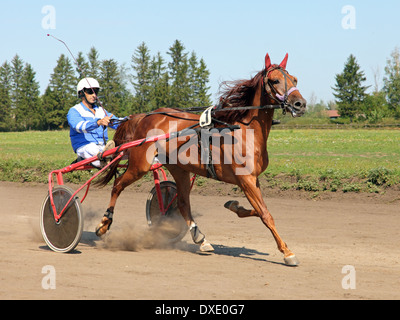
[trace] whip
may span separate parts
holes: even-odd
[[[74,55],[66,43],[62,40],[50,34],[47,34],[48,37],[51,37],[56,40],[62,43],[66,48],[69,52],[71,56],[72,57],[81,73],[81,74],[85,74],[84,73],[82,69]],[[86,76],[85,77],[85,78],[90,88],[94,93],[96,97],[96,99],[100,106],[103,110],[105,114],[106,116],[107,114],[101,102],[98,98],[97,94],[95,93],[93,88],[88,80]]]
[[[56,40],[62,43],[66,48],[69,52],[71,56],[75,62],[81,73],[81,74],[85,74],[84,73],[82,69],[74,55],[66,43],[62,40],[50,34],[47,34],[48,37],[51,37]],[[103,111],[106,116],[107,116],[107,112],[106,111],[94,90],[86,76],[85,77],[85,78],[90,88],[95,95],[96,99],[96,102],[99,104]],[[105,133],[106,127],[107,126],[103,126],[103,140],[105,145],[106,143],[106,141],[104,133]]]

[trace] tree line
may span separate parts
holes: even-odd
[[[211,104],[208,84],[210,73],[204,60],[198,58],[195,52],[187,52],[182,41],[176,40],[166,53],[167,58],[159,52],[153,56],[145,43],[141,43],[132,54],[130,67],[111,59],[100,60],[99,53],[94,46],[86,55],[79,51],[77,58],[78,66],[65,54],[61,54],[57,61],[45,92],[41,95],[35,72],[31,64],[24,62],[17,54],[10,62],[6,61],[0,66],[0,131],[47,130],[67,128],[66,114],[70,108],[79,102],[76,92],[76,86],[81,78],[90,77],[98,79],[102,88],[99,97],[103,105],[111,112],[119,116],[124,116],[137,113],[147,112],[163,107],[185,108],[196,106],[207,106]],[[370,87],[365,85],[366,77],[355,56],[351,54],[346,61],[343,72],[335,76],[336,84],[332,88],[336,101],[327,103],[310,101],[307,117],[326,117],[323,110],[336,108],[344,121],[365,121],[376,124],[386,118],[400,120],[400,48],[395,48],[387,62],[383,79],[383,87],[379,88],[379,69],[374,70],[375,86],[371,94],[366,92]],[[314,94],[310,100],[316,100]]]
[[[166,53],[167,59],[159,52],[155,55],[151,54],[150,50],[144,42],[137,47],[132,56],[131,65],[127,67],[113,59],[100,59],[96,48],[92,47],[87,55],[80,52],[76,55],[77,65],[65,54],[61,54],[57,61],[45,92],[41,95],[39,84],[36,78],[36,73],[31,64],[24,62],[17,54],[10,62],[6,61],[0,66],[0,131],[48,130],[68,128],[66,116],[70,108],[80,102],[77,96],[76,87],[79,80],[85,77],[97,78],[102,88],[99,94],[99,98],[103,106],[109,111],[119,116],[124,116],[137,113],[146,112],[163,107],[185,108],[195,106],[207,106],[211,104],[208,84],[210,73],[204,60],[198,58],[195,52],[187,52],[182,41],[176,40]]]
[[[374,78],[375,86],[372,93],[368,94],[367,91],[370,87],[365,85],[367,79],[364,72],[359,65],[355,56],[351,54],[348,58],[346,62],[342,73],[335,75],[336,84],[332,88],[334,92],[336,107],[341,117],[349,119],[350,122],[357,121],[367,121],[370,123],[377,123],[381,121],[385,118],[400,119],[400,53],[399,48],[395,48],[387,62],[383,79],[383,87],[379,89],[379,77],[380,79],[379,69],[374,70]]]

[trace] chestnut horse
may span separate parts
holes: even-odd
[[[294,266],[299,264],[298,260],[279,235],[272,217],[262,197],[258,176],[266,170],[269,162],[267,148],[267,142],[273,121],[274,105],[292,113],[294,117],[304,115],[307,104],[297,88],[297,79],[286,71],[288,54],[279,66],[271,63],[268,53],[265,59],[265,69],[259,72],[250,80],[226,83],[226,89],[220,99],[220,105],[213,109],[212,117],[217,128],[222,124],[236,125],[237,131],[220,130],[219,140],[212,138],[213,144],[199,143],[197,133],[188,130],[185,139],[175,137],[163,143],[147,143],[129,150],[129,159],[127,171],[115,180],[109,207],[96,231],[97,236],[105,234],[111,225],[117,198],[126,187],[143,177],[149,170],[156,155],[164,154],[166,167],[172,175],[176,183],[178,195],[178,207],[190,230],[194,242],[200,245],[200,250],[213,251],[212,246],[200,231],[191,214],[190,199],[190,173],[210,178],[210,167],[215,179],[239,186],[252,206],[251,210],[241,207],[237,201],[230,201],[225,204],[226,208],[236,213],[240,218],[251,217],[259,217],[266,226],[271,231],[279,249],[284,255],[285,265]],[[198,126],[201,116],[176,109],[162,108],[151,113],[132,116],[130,120],[120,125],[116,132],[114,139],[117,145],[162,133],[176,132]],[[99,183],[105,185],[113,178],[117,169],[114,164]],[[207,162],[197,160],[200,154],[208,160],[212,159],[211,167]],[[204,147],[213,150],[204,156]],[[223,143],[213,143],[222,140],[224,135]],[[234,143],[225,143],[230,139]]]

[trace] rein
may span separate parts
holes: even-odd
[[[253,106],[235,107],[227,107],[223,108],[222,105],[223,104],[219,104],[214,106],[215,111],[212,112],[234,111],[250,110],[261,109],[277,109],[282,108],[282,104],[278,105]],[[147,116],[159,114],[167,115],[177,113],[187,112],[188,113],[193,113],[200,112],[204,111],[210,107],[211,106],[208,106],[204,107],[196,107],[179,110],[171,112],[150,112],[145,115]],[[187,119],[185,120],[190,120],[197,121],[197,119]]]
[[[296,112],[288,102],[288,97],[294,92],[300,90],[294,86],[288,90],[288,75],[285,73],[283,68],[279,66],[275,66],[265,71],[264,77],[262,79],[263,94],[269,96],[272,100],[279,101],[281,104],[258,106],[230,107],[223,107],[223,103],[214,106],[211,113],[212,116],[220,112],[240,111],[249,110],[273,110],[282,109],[284,115],[288,109],[294,118],[296,116]],[[210,105],[205,107],[193,107],[181,110],[166,112],[150,112],[144,115],[147,117],[153,115],[163,115],[181,120],[192,121],[198,122],[200,119],[189,119],[174,115],[180,113],[193,113],[203,112],[210,108]],[[285,93],[282,95],[278,92],[268,77],[269,73],[274,70],[277,70],[281,72],[285,80]],[[238,129],[238,126],[230,124],[212,117],[212,121],[233,129]],[[267,83],[271,91],[271,93],[266,90],[265,78],[267,78]],[[127,116],[119,123],[129,120]],[[272,95],[272,90],[275,96],[274,98]],[[196,125],[192,126],[193,127],[198,126]]]
[[[210,115],[214,116],[218,112],[240,111],[247,110],[273,110],[282,109],[285,114],[285,107],[288,107],[283,104],[279,105],[252,106],[236,107],[225,107],[224,109],[222,104],[217,104],[219,105],[214,106]],[[199,122],[199,119],[189,119],[173,115],[175,113],[180,113],[184,112],[191,113],[199,112],[203,111],[203,112],[210,108],[209,106],[205,107],[195,107],[177,111],[167,112],[151,112],[146,114],[145,117],[153,115],[163,115],[177,119],[181,120],[190,121],[194,121]],[[240,125],[234,125],[212,117],[211,121],[218,124],[223,125],[232,130],[240,129]],[[201,124],[198,123],[189,128],[193,128]]]
[[[255,106],[233,107],[227,107],[223,108],[221,103],[217,105],[215,105],[212,111],[213,115],[217,112],[241,111],[246,110],[257,110],[255,109],[264,110],[269,110],[284,109],[284,104],[276,105]],[[150,112],[146,114],[146,116],[157,115],[159,114],[168,116],[182,120],[193,121],[198,121],[198,119],[188,119],[172,115],[175,113],[192,113],[201,112],[206,110],[211,107],[208,106],[206,107],[197,107],[180,110],[169,112]]]

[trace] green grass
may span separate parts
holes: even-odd
[[[312,174],[318,171],[331,169],[336,170],[353,175],[360,172],[382,166],[395,170],[400,170],[400,130],[288,130],[275,130],[271,132],[268,148],[270,154],[272,170],[276,171],[289,173],[294,170],[299,170],[305,174]]]
[[[270,165],[265,174],[273,179],[279,176],[293,177],[293,187],[310,191],[322,191],[327,190],[336,191],[340,189],[345,192],[356,191],[378,191],[376,187],[396,185],[400,180],[400,130],[272,130],[268,144],[268,148],[270,156]],[[378,178],[372,178],[375,174]]]
[[[388,187],[400,185],[400,130],[283,130],[275,129],[271,131],[268,147],[270,158],[270,166],[261,178],[265,180],[267,186],[285,189],[299,189],[314,192],[328,191],[357,192],[365,191],[374,192],[379,192]],[[0,133],[0,180],[5,181],[32,182],[47,182],[47,175],[52,170],[63,168],[71,163],[76,157],[71,148],[68,131]],[[79,183],[91,176],[91,172],[76,172],[66,175],[66,181]]]
[[[53,170],[62,168],[68,165],[75,160],[77,156],[73,152],[69,139],[69,131],[61,131],[37,132],[32,132],[0,133],[0,180],[5,181],[40,182],[47,182],[47,176]],[[76,172],[68,175],[66,181],[71,182],[78,182],[88,175],[88,172]]]

